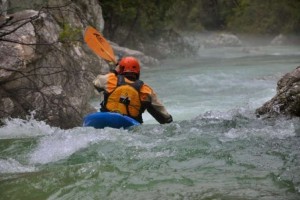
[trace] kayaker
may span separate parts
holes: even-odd
[[[116,69],[109,73],[105,74],[101,74],[97,76],[93,83],[98,92],[104,92],[104,100],[102,101],[100,111],[103,112],[117,112],[130,117],[143,124],[142,113],[146,110],[161,124],[169,123],[173,121],[172,117],[167,111],[163,105],[159,100],[156,94],[152,88],[139,79],[140,75],[140,66],[139,62],[136,58],[132,57],[123,57],[117,65]]]

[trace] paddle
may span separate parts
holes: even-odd
[[[114,53],[114,52],[111,46],[105,38],[94,28],[90,26],[88,26],[85,31],[84,35],[84,39],[87,44],[92,51],[93,49],[93,52],[102,58],[110,62],[113,62],[115,65],[117,62]]]

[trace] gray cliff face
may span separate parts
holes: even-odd
[[[71,5],[69,8],[70,14],[67,10],[63,18],[59,18],[57,13],[45,10],[40,11],[28,10],[11,15],[13,18],[8,21],[2,21],[1,25],[5,26],[2,30],[6,31],[7,35],[1,37],[0,46],[0,118],[15,117],[24,117],[34,110],[36,119],[46,121],[49,125],[65,128],[70,128],[76,126],[80,126],[84,115],[95,110],[87,102],[93,94],[93,87],[91,84],[96,74],[100,72],[103,67],[106,63],[94,55],[85,45],[82,40],[66,41],[61,41],[60,35],[64,31],[62,26],[57,19],[68,21],[70,26],[82,30],[79,34],[82,38],[83,31],[88,19],[92,23],[94,19],[90,16],[85,17],[85,12],[81,12],[77,5]],[[90,1],[86,3],[95,3],[86,7],[90,7],[93,11],[88,11],[89,15],[94,14],[96,17],[94,22],[99,24],[99,16],[102,17],[101,8],[96,1]],[[64,11],[62,11],[58,14],[62,15]],[[72,17],[72,21],[67,19]],[[85,0],[80,3],[84,4]]]
[[[281,115],[286,116],[292,117],[295,116],[300,117],[300,66],[291,72],[286,74],[278,81],[277,86],[277,92],[275,96],[261,107],[256,110],[257,115],[263,115],[266,117],[276,117]]]

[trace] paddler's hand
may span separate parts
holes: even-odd
[[[115,65],[115,67],[113,71],[116,75],[118,75],[120,71],[120,67],[118,63]]]
[[[113,72],[115,70],[116,66],[113,62],[108,62],[109,68],[110,71]]]

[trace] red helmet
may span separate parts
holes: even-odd
[[[121,74],[128,73],[132,72],[138,74],[140,73],[140,67],[139,62],[136,58],[132,57],[125,57],[121,59],[119,63],[120,69],[119,73]]]

